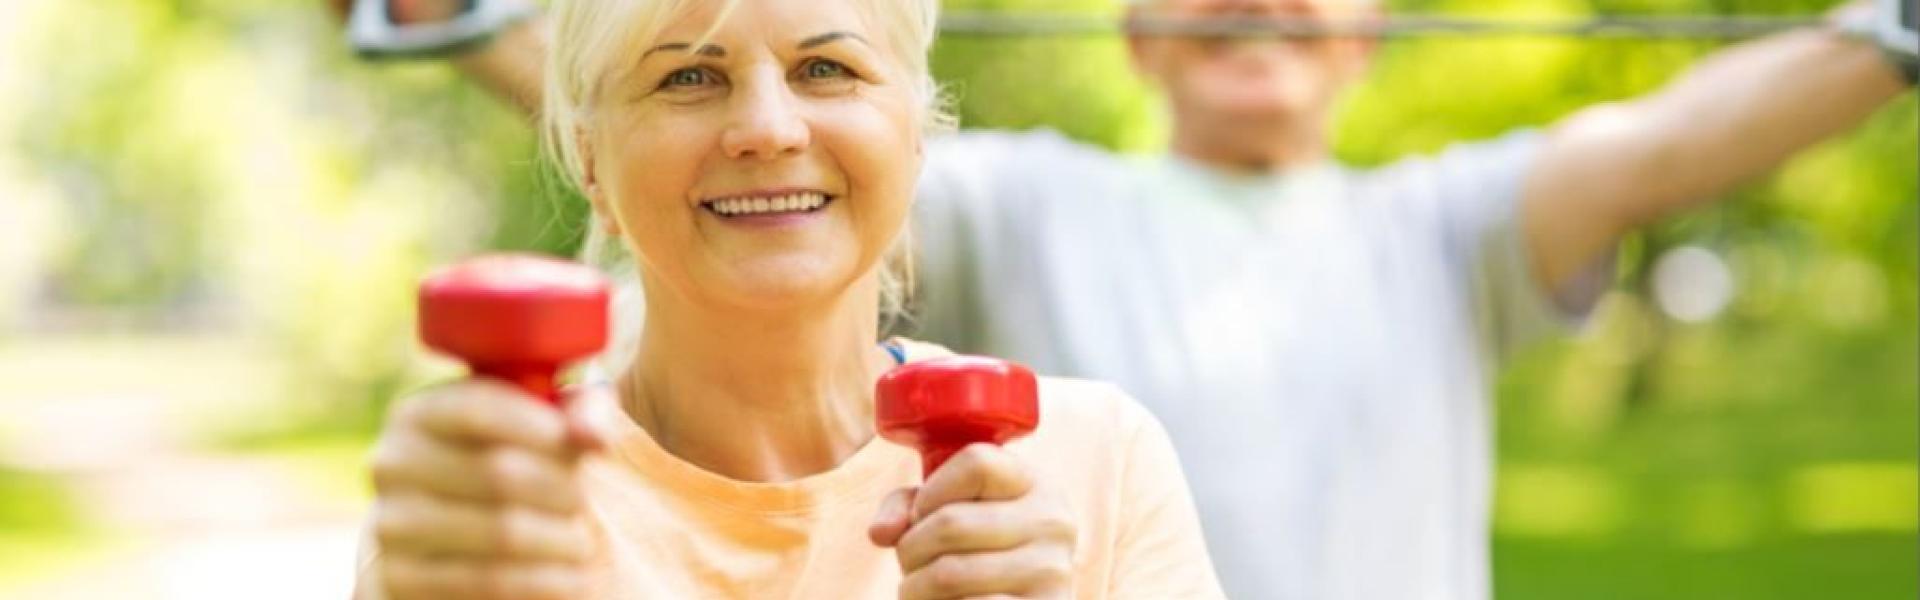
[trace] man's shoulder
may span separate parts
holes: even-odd
[[[1422,186],[1484,183],[1485,178],[1515,173],[1526,165],[1539,146],[1542,134],[1535,130],[1517,130],[1493,138],[1453,142],[1435,151],[1410,154],[1378,166],[1355,170],[1354,177],[1365,184],[1391,186],[1412,184]]]
[[[969,213],[982,218],[992,214],[1017,215],[1024,228],[1036,221],[1048,221],[1046,214],[1078,214],[1090,202],[1100,202],[1103,208],[1113,208],[1112,200],[1137,195],[1142,171],[1133,157],[1118,154],[1097,145],[1079,141],[1047,128],[1022,131],[972,130],[930,137],[917,192],[922,214],[951,217],[953,213]]]
[[[1071,138],[1049,127],[1024,130],[972,129],[929,137],[927,161],[930,167],[949,162],[964,162],[968,163],[997,162],[1013,168],[1029,167],[1037,169],[1058,168],[1064,163],[1083,165],[1120,164],[1120,157],[1107,149]]]

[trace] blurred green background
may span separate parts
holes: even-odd
[[[410,337],[412,283],[431,265],[488,248],[571,252],[580,238],[582,206],[542,167],[527,123],[441,64],[356,62],[318,0],[13,0],[0,5],[0,597],[229,597],[251,582],[339,598],[353,567],[354,527],[367,495],[360,462],[388,398],[454,370],[421,353]],[[1545,344],[1517,357],[1501,378],[1494,574],[1499,598],[1888,598],[1916,596],[1920,365],[1917,103],[1909,93],[1853,133],[1809,151],[1724,205],[1640,233],[1623,246],[1616,288],[1584,337]],[[1336,118],[1339,156],[1370,165],[1553,120],[1585,105],[1645,93],[1720,45],[1706,41],[1447,40],[1387,42],[1372,77],[1352,92]],[[1119,39],[1021,40],[947,37],[934,58],[967,127],[1054,127],[1082,140],[1126,151],[1157,151],[1167,131],[1158,100],[1130,75]],[[1819,13],[1827,4],[1800,0],[1396,0],[1395,11],[1510,16],[1581,16],[1604,13]],[[952,9],[1116,13],[1114,0],[949,1]]]

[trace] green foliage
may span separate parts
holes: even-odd
[[[1147,89],[1132,75],[1122,40],[1115,38],[1026,39],[944,37],[936,44],[931,58],[934,72],[954,101],[962,126],[1019,129],[1049,127],[1084,141],[1118,149],[1141,150],[1154,146],[1164,121]],[[1062,0],[1040,1],[977,0],[945,2],[946,9],[988,12],[1114,14],[1117,3],[1111,0]]]
[[[44,535],[72,530],[79,526],[68,491],[49,478],[8,469],[0,469],[0,497],[6,500],[0,503],[0,530],[8,531],[12,535]]]

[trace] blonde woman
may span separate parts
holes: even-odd
[[[972,446],[921,482],[916,454],[874,437],[873,381],[894,365],[943,353],[938,347],[899,340],[877,343],[882,300],[903,279],[891,269],[920,166],[923,135],[939,120],[925,58],[937,11],[936,0],[562,0],[555,3],[544,117],[551,148],[592,204],[604,234],[629,250],[647,300],[635,350],[606,385],[585,386],[563,416],[505,386],[479,381],[447,385],[402,401],[382,436],[373,465],[378,498],[358,590],[363,598],[1208,598],[1220,596],[1177,460],[1157,422],[1111,385],[1043,379],[1041,428],[1008,447]]]

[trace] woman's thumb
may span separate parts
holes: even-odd
[[[911,513],[913,502],[918,490],[917,486],[895,489],[882,502],[868,530],[869,539],[877,546],[884,548],[895,546],[912,524]]]
[[[573,446],[584,451],[600,451],[610,446],[613,439],[612,429],[606,404],[614,401],[602,385],[582,388],[568,395],[564,417],[568,439]]]

